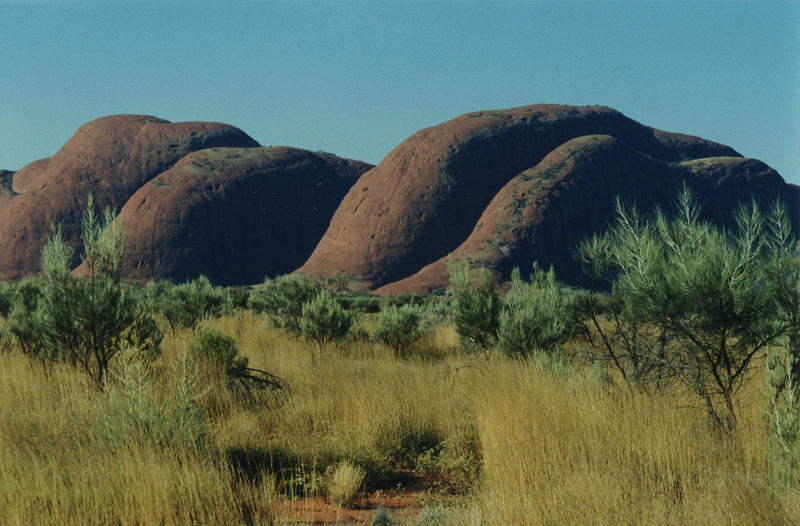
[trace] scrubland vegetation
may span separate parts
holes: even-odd
[[[620,207],[618,226],[608,235],[588,240],[575,251],[588,279],[586,290],[562,288],[553,273],[534,268],[529,280],[516,271],[504,295],[497,294],[492,273],[454,262],[451,266],[452,293],[445,296],[381,298],[349,294],[343,275],[320,281],[299,274],[270,280],[251,290],[217,288],[202,278],[186,284],[152,283],[140,288],[120,281],[121,231],[112,214],[86,217],[84,242],[88,272],[78,277],[67,272],[68,251],[56,233],[44,251],[41,278],[0,285],[0,524],[291,524],[303,521],[287,512],[289,502],[321,496],[335,509],[357,506],[366,495],[379,501],[399,488],[416,492],[414,512],[391,509],[391,502],[368,514],[367,524],[794,524],[800,513],[800,409],[798,405],[800,274],[785,214],[742,208],[738,232],[723,233],[700,221],[687,192],[673,217],[658,214],[649,220]]]

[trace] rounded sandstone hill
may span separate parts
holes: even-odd
[[[15,193],[20,194],[24,193],[26,189],[30,187],[31,183],[43,174],[46,170],[51,158],[47,157],[30,163],[25,166],[14,174],[12,185],[12,188]]]
[[[121,210],[126,235],[123,277],[140,280],[169,278],[181,282],[204,274],[214,283],[224,285],[241,285],[261,282],[265,277],[290,273],[307,259],[328,227],[330,220],[345,194],[360,176],[373,166],[361,162],[289,147],[264,148],[212,148],[190,154],[138,190]]]
[[[15,187],[22,194],[12,198],[0,211],[0,279],[12,279],[38,273],[41,250],[51,232],[51,224],[61,223],[65,241],[77,247],[75,265],[81,250],[80,235],[81,212],[85,206],[88,193],[92,192],[99,207],[121,208],[140,187],[190,152],[212,147],[255,147],[259,144],[239,129],[225,124],[197,122],[173,123],[149,116],[133,115],[116,115],[98,119],[81,126],[64,146],[51,158],[28,165],[29,170]]]
[[[737,157],[715,157],[677,163],[667,163],[635,151],[625,143],[610,136],[594,135],[574,139],[557,148],[535,167],[515,177],[497,193],[478,221],[469,237],[448,257],[490,268],[501,280],[508,279],[513,267],[519,267],[525,277],[535,261],[544,269],[553,266],[560,281],[582,285],[580,270],[572,259],[572,252],[579,241],[593,234],[605,231],[615,220],[617,196],[627,206],[635,205],[638,210],[649,211],[658,206],[668,213],[684,183],[691,188],[702,209],[703,218],[723,227],[735,227],[734,212],[741,203],[748,203],[754,198],[764,210],[777,199],[787,206],[797,232],[799,215],[797,188],[785,183],[775,171],[759,161]],[[425,293],[448,286],[447,258],[442,258],[409,277],[378,289],[375,293],[392,295],[404,292]]]
[[[507,110],[470,113],[412,135],[397,147],[376,167],[365,174],[346,196],[333,218],[330,227],[314,252],[300,270],[313,275],[329,275],[336,271],[365,280],[366,287],[377,287],[409,276],[458,248],[466,239],[497,192],[516,175],[537,165],[552,151],[571,139],[587,135],[604,134],[618,138],[635,150],[654,158],[669,162],[712,156],[739,156],[732,148],[695,137],[665,132],[644,126],[609,108],[536,105]]]

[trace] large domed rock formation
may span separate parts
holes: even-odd
[[[734,212],[740,203],[748,203],[754,198],[764,210],[778,199],[788,207],[794,230],[798,232],[798,188],[784,183],[778,173],[759,161],[737,157],[719,157],[669,163],[640,153],[622,141],[606,135],[592,135],[571,140],[557,148],[536,166],[519,174],[496,194],[474,227],[472,233],[448,258],[488,267],[502,278],[508,278],[514,266],[529,272],[534,262],[545,268],[554,267],[560,280],[575,284],[580,283],[580,272],[572,258],[572,251],[578,241],[606,229],[614,220],[617,195],[624,204],[648,212],[657,205],[669,212],[683,184],[690,187],[702,208],[704,218],[727,228],[735,227]],[[378,289],[377,293],[390,295],[409,291],[424,293],[448,285],[447,258],[441,258],[413,275]]]
[[[289,273],[302,264],[310,255],[329,225],[330,219],[344,196],[361,174],[373,167],[365,163],[288,147],[264,148],[212,148],[192,153],[139,189],[121,210],[126,236],[123,276],[140,280],[170,278],[181,281],[205,274],[212,282],[223,285],[243,285],[261,282],[265,277]]]
[[[172,123],[151,116],[117,115],[91,121],[78,129],[72,137],[52,158],[34,162],[16,173],[11,187],[21,195],[12,196],[0,209],[0,279],[14,279],[38,273],[41,249],[51,233],[51,224],[61,224],[64,238],[77,247],[76,258],[80,252],[80,226],[81,212],[85,206],[88,193],[92,192],[98,205],[120,209],[135,192],[154,177],[169,168],[188,153],[212,147],[258,147],[258,143],[238,129],[225,124],[196,122]]]
[[[552,179],[560,177],[559,159],[544,159],[571,140],[594,135],[614,137],[600,140],[618,151],[606,157],[608,175],[615,171],[614,164],[625,150],[631,173],[612,183],[609,179],[592,182],[584,198],[577,201],[565,201],[556,207],[566,223],[580,223],[576,216],[588,213],[580,208],[591,201],[606,201],[613,205],[613,195],[640,192],[634,187],[643,185],[641,192],[647,192],[650,184],[641,180],[652,175],[640,170],[650,167],[648,159],[658,160],[657,168],[667,176],[677,169],[669,164],[691,159],[741,156],[729,147],[696,137],[660,131],[640,124],[609,108],[536,105],[507,110],[470,113],[412,135],[397,147],[377,166],[363,176],[347,195],[333,217],[330,227],[312,255],[300,270],[315,275],[329,275],[336,271],[363,279],[366,287],[375,288],[406,278],[455,251],[468,239],[495,197],[510,180],[544,162],[539,172],[529,174],[525,177]],[[605,228],[606,214],[597,211],[591,219],[595,228]],[[532,201],[531,208],[520,213],[539,215],[545,213]],[[560,244],[571,248],[577,238],[561,238]],[[558,201],[561,194],[548,190],[547,199]]]

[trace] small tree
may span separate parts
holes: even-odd
[[[77,365],[86,371],[98,388],[102,389],[112,358],[124,347],[145,345],[150,354],[158,351],[161,337],[148,315],[140,310],[134,292],[122,282],[120,271],[122,263],[123,247],[122,223],[108,207],[100,218],[95,214],[93,198],[90,194],[83,220],[83,239],[85,252],[82,257],[87,269],[84,276],[74,277],[70,271],[73,249],[63,241],[59,228],[54,228],[54,234],[43,249],[41,287],[42,297],[38,307],[41,315],[43,346],[48,357]]]
[[[303,305],[302,312],[302,317],[299,324],[301,333],[306,339],[312,342],[312,366],[316,368],[316,359],[314,347],[321,349],[336,340],[344,338],[347,334],[352,324],[352,316],[336,300],[330,293],[322,292],[313,300]]]
[[[504,307],[499,317],[498,343],[501,350],[512,356],[527,357],[537,350],[550,354],[560,349],[561,345],[570,339],[574,333],[567,311],[567,301],[555,279],[555,275],[552,269],[546,273],[535,266],[529,284],[521,280],[519,269],[515,268],[512,272],[510,289],[504,299]]]
[[[424,333],[421,326],[422,316],[422,308],[407,303],[401,307],[391,306],[381,311],[378,317],[378,326],[375,331],[374,336],[375,340],[391,347],[398,358],[404,356],[410,347],[422,337]]]
[[[502,303],[495,289],[495,278],[487,268],[481,268],[478,273],[478,285],[474,286],[468,263],[452,261],[447,265],[455,295],[454,318],[457,332],[463,344],[482,350],[487,348],[495,341],[499,323],[499,314]]]
[[[710,224],[699,221],[699,211],[689,190],[684,190],[678,201],[677,215],[672,221],[658,211],[653,221],[642,221],[635,212],[628,212],[618,205],[618,219],[610,238],[618,274],[614,282],[625,303],[625,314],[628,319],[651,326],[668,341],[663,345],[649,349],[645,356],[666,382],[676,382],[700,397],[713,421],[718,425],[733,426],[737,420],[733,397],[744,381],[753,362],[763,358],[768,347],[776,343],[792,329],[792,321],[783,314],[779,300],[779,284],[770,269],[775,256],[764,241],[775,236],[773,222],[766,221],[755,205],[741,208],[736,216],[738,228],[735,233],[721,232]]]

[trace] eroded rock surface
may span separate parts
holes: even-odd
[[[135,192],[154,177],[169,168],[189,152],[214,147],[255,147],[259,144],[239,129],[225,124],[196,122],[172,123],[151,116],[129,115],[115,115],[94,120],[80,127],[70,139],[52,158],[33,162],[14,177],[13,189],[20,194],[7,201],[0,210],[0,279],[14,279],[38,273],[41,250],[51,232],[51,224],[61,224],[65,240],[77,247],[75,264],[81,251],[80,236],[80,221],[88,193],[92,192],[99,207],[110,206],[119,210]]]
[[[328,227],[330,220],[343,197],[360,175],[373,166],[365,163],[288,147],[264,148],[214,148],[192,153],[139,189],[121,210],[126,232],[124,276],[140,280],[170,278],[180,282],[204,274],[215,284],[240,285],[259,283],[267,276],[273,277],[293,271],[307,259]]]
[[[330,227],[309,259],[300,270],[313,275],[329,275],[336,271],[363,279],[366,288],[375,288],[410,276],[459,248],[467,239],[498,192],[516,176],[535,167],[552,152],[571,140],[589,135],[607,135],[625,143],[631,150],[666,163],[717,156],[740,157],[732,148],[700,138],[665,132],[644,126],[609,108],[536,105],[506,110],[469,113],[439,125],[419,131],[400,144],[377,166],[363,176],[347,195],[333,217]]]

